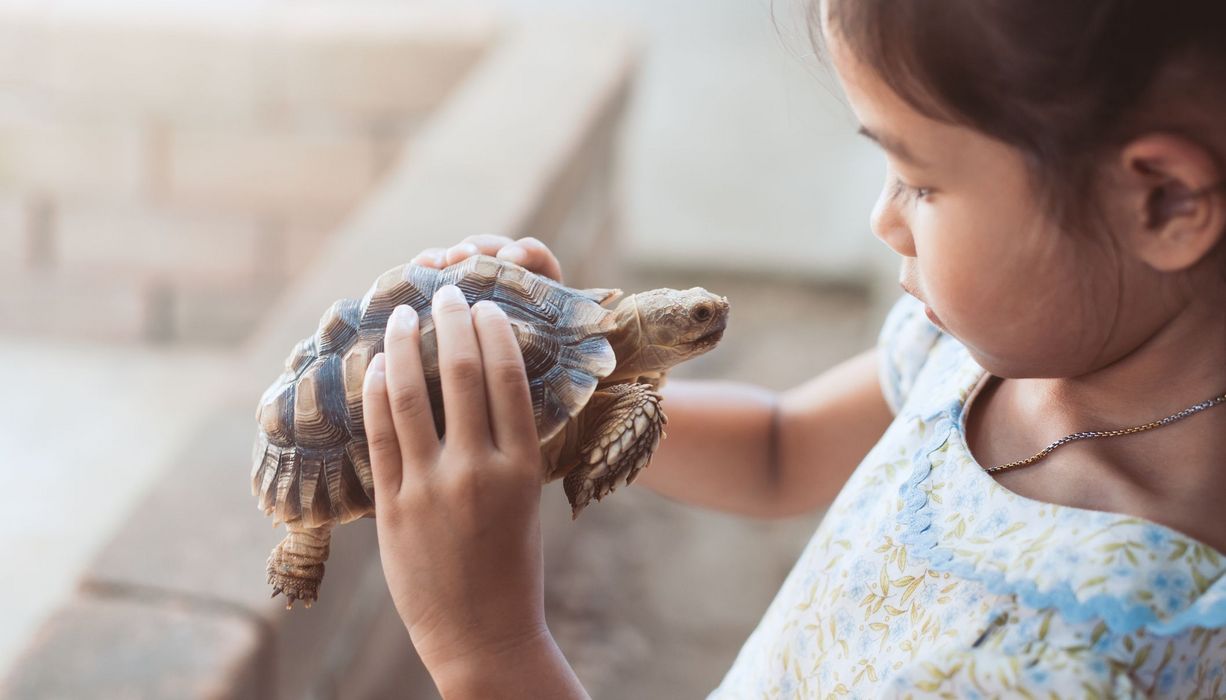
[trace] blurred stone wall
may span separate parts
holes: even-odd
[[[496,28],[489,14],[424,4],[333,5],[252,3],[248,5],[173,4],[31,3],[0,5],[0,333],[41,333],[117,341],[233,342],[247,333],[282,287],[309,262],[322,243],[400,155],[423,120],[480,57]]]

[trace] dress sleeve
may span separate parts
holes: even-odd
[[[887,315],[878,338],[879,377],[884,397],[892,412],[897,416],[915,380],[943,332],[924,315],[922,302],[909,295],[904,295],[896,302]]]
[[[1089,651],[1077,652],[1047,649],[1023,654],[1009,654],[996,650],[979,648],[937,651],[918,658],[897,672],[878,698],[896,700],[915,700],[935,698],[1015,698],[1094,698],[1117,700],[1140,700],[1149,696],[1128,673],[1127,669],[1098,657]]]

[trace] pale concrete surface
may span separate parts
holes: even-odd
[[[200,352],[121,349],[47,341],[2,339],[0,343],[0,383],[7,399],[0,403],[0,514],[0,561],[5,562],[0,587],[0,677],[29,633],[74,590],[80,572],[127,515],[130,508],[163,470],[174,469],[169,457],[211,407],[228,366],[222,356]]]

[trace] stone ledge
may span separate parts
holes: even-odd
[[[99,698],[212,697],[265,698],[270,696],[263,629],[244,615],[202,608],[175,600],[136,597],[116,591],[83,589],[46,622],[9,677],[0,686],[0,696],[28,699],[49,698]]]
[[[300,697],[314,679],[300,672],[303,664],[312,665],[329,650],[331,638],[345,629],[355,608],[365,604],[354,596],[372,564],[377,568],[377,545],[372,520],[361,521],[336,530],[319,602],[308,610],[299,604],[292,612],[284,610],[285,598],[271,599],[264,573],[267,555],[285,533],[259,511],[249,491],[250,450],[254,435],[254,398],[259,392],[242,391],[240,397],[223,403],[193,438],[103,550],[85,577],[85,585],[131,591],[154,590],[179,601],[206,601],[246,613],[269,628],[272,666],[265,672],[272,676],[280,697]]]

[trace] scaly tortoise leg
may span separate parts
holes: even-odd
[[[667,419],[660,407],[661,397],[651,385],[634,383],[614,385],[597,391],[589,402],[589,407],[599,407],[593,424],[580,451],[580,462],[564,477],[564,490],[572,506],[573,519],[594,499],[598,501],[615,489],[619,480],[623,478],[628,485],[648,463],[660,440]]]
[[[274,586],[273,597],[283,592],[287,598],[287,609],[292,608],[294,601],[302,599],[308,609],[317,598],[318,589],[324,573],[324,562],[329,554],[330,533],[332,525],[326,525],[316,528],[308,528],[301,525],[301,521],[286,522],[288,534],[273,550],[268,560],[267,569],[269,576],[268,582]]]

